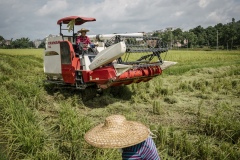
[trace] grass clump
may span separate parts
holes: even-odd
[[[169,104],[173,104],[178,102],[178,99],[176,97],[172,96],[167,96],[169,97],[164,97],[164,102],[168,103]]]
[[[159,101],[153,101],[153,113],[156,114],[160,115],[164,113],[164,110]]]
[[[59,141],[60,145],[59,145],[61,153],[66,156],[70,159],[80,159],[86,157],[86,153],[85,153],[83,148],[85,148],[86,144],[84,140],[84,134],[88,129],[89,131],[91,122],[87,117],[83,116],[79,116],[80,114],[76,112],[76,110],[70,106],[65,104],[63,104],[60,110],[59,115],[59,120],[56,125],[57,130],[56,130],[59,136]]]
[[[181,82],[179,85],[179,89],[184,91],[188,91],[193,92],[194,90],[191,85],[187,82],[185,81],[186,82]]]
[[[5,125],[3,130],[4,134],[8,139],[9,141],[7,145],[9,149],[8,150],[8,156],[14,158],[12,157],[19,158],[24,158],[26,155],[24,154],[31,154],[34,155],[42,151],[47,135],[45,134],[44,129],[41,124],[41,119],[37,115],[37,113],[33,110],[31,110],[25,102],[18,101],[17,103],[12,100],[7,99],[6,101],[8,101],[7,106],[4,106],[4,115],[8,115],[7,117],[3,117]],[[26,153],[21,155],[16,155],[17,151],[18,152]]]
[[[231,104],[225,103],[221,103],[216,106],[216,110],[215,114],[212,115],[208,117],[208,118],[203,126],[203,132],[204,132],[208,135],[214,136],[218,138],[219,139],[223,139],[231,143],[237,144],[240,139],[240,132],[239,127],[240,125],[239,112],[235,112],[235,107],[231,106]],[[231,116],[229,116],[230,114],[231,112]]]

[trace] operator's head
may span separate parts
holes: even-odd
[[[77,32],[82,34],[80,35],[86,35],[86,32],[90,32],[88,31],[90,30],[83,28]]]

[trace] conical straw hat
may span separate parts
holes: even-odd
[[[101,148],[123,148],[127,147],[132,146],[141,142],[142,142],[147,139],[150,133],[150,131],[146,126],[141,123],[133,121],[127,121],[125,117],[121,115],[113,115],[108,117],[107,117],[104,124],[100,124],[90,130],[86,133],[84,139],[85,137],[86,142],[96,147]]]
[[[78,32],[78,33],[85,32],[89,32],[89,30],[84,28],[81,28]]]

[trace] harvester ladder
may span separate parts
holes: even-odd
[[[82,75],[82,71],[80,70],[76,70],[76,88],[79,89],[84,89],[88,86],[84,83]]]

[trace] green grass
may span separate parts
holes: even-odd
[[[66,159],[87,159],[92,160],[121,159],[121,154],[115,149],[98,149],[87,144],[83,138],[86,131],[97,124],[104,121],[106,117],[112,114],[123,114],[130,120],[140,121],[150,127],[156,136],[154,140],[162,159],[240,159],[240,107],[239,103],[240,95],[240,51],[169,51],[165,58],[165,53],[161,56],[165,60],[176,61],[178,64],[164,71],[162,75],[144,83],[133,84],[126,86],[107,89],[102,96],[86,101],[82,101],[82,91],[68,88],[57,88],[52,85],[47,85],[43,83],[45,76],[43,72],[43,50],[39,49],[5,50],[1,48],[0,53],[0,147],[0,160],[11,159],[47,159],[51,160]]]

